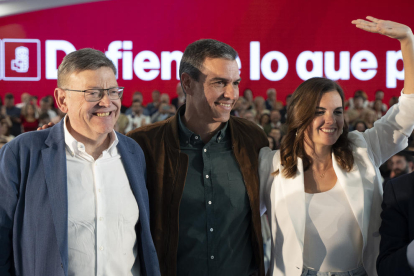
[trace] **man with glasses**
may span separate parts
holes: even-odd
[[[60,110],[68,115],[53,128],[21,135],[2,148],[0,152],[0,275],[160,275],[157,257],[150,233],[148,198],[145,181],[146,167],[143,152],[136,142],[114,131],[114,127],[120,111],[123,88],[118,86],[115,75],[116,70],[113,64],[102,52],[91,49],[82,49],[67,55],[58,69],[58,86],[55,90],[55,99]]]

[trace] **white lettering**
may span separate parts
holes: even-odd
[[[66,55],[74,51],[76,51],[76,48],[70,42],[63,40],[46,40],[45,46],[46,58],[46,79],[57,79],[57,73],[58,69],[57,62],[57,51],[61,51],[65,52]]]
[[[365,81],[372,79],[376,74],[378,70],[376,70],[378,66],[376,57],[375,56],[372,52],[365,50],[363,50],[358,52],[352,57],[351,64],[351,70],[354,77],[360,80]],[[364,69],[369,69],[366,71],[361,71]]]
[[[105,52],[105,54],[113,63],[115,67],[117,72],[116,77],[118,80],[118,60],[122,58],[122,53],[118,50],[122,49],[122,41],[114,41],[110,43],[108,47],[108,51]]]
[[[313,77],[322,77],[323,75],[323,53],[318,51],[314,52],[309,51],[305,51],[301,53],[300,53],[297,59],[296,64],[296,70],[298,75],[302,80],[306,80]],[[311,71],[307,71],[306,65],[308,61],[312,61],[313,67]]]
[[[148,81],[154,80],[159,74],[160,73],[159,68],[160,70],[160,62],[158,56],[154,53],[150,51],[143,51],[139,53],[135,56],[134,63],[134,71],[137,77],[143,80]],[[144,71],[146,70],[150,70],[148,72]]]
[[[386,87],[389,88],[396,88],[397,86],[397,80],[404,80],[404,67],[400,72],[397,68],[397,62],[402,59],[402,55],[401,50],[399,51],[387,51],[386,54]]]
[[[133,58],[132,51],[131,51],[133,47],[132,41],[123,41],[123,50],[124,50],[122,54],[122,78],[125,80],[132,80],[133,78],[133,64],[132,66]]]
[[[251,41],[250,44],[250,79],[253,80],[260,80],[260,42],[255,41]]]
[[[265,54],[261,62],[261,70],[266,79],[273,81],[278,81],[284,78],[286,75],[288,71],[288,61],[286,57],[283,53],[276,51],[272,51]],[[273,60],[276,60],[278,64],[278,70],[274,73],[271,68],[271,64]]]
[[[348,51],[341,51],[340,54],[339,69],[337,72],[335,69],[335,53],[332,51],[328,51],[324,53],[324,68],[325,76],[330,79],[335,81],[340,79],[343,80],[349,80],[350,78],[350,52]]]
[[[174,61],[176,62],[176,79],[179,80],[180,78],[179,73],[179,69],[180,63],[183,53],[180,51],[174,51],[172,52],[164,51],[162,52],[161,53],[161,79],[164,80],[170,80],[171,78],[171,62]]]

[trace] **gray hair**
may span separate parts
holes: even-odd
[[[65,56],[63,60],[58,69],[57,85],[61,88],[64,84],[66,77],[70,74],[74,72],[79,72],[87,70],[96,70],[102,67],[107,67],[111,69],[116,76],[116,69],[114,65],[111,60],[107,58],[103,52],[94,49],[88,48],[84,48],[73,52]]]
[[[202,39],[189,44],[185,50],[180,63],[179,74],[181,79],[182,72],[191,75],[189,76],[198,82],[201,72],[200,70],[202,65],[206,58],[222,58],[230,60],[235,60],[238,55],[236,51],[229,45],[219,41],[211,39]],[[184,93],[186,91],[183,89]]]

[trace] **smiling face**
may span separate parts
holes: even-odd
[[[337,141],[339,137],[342,133],[344,125],[344,120],[342,103],[342,99],[337,91],[329,91],[331,92],[324,93],[317,107],[315,112],[315,116],[312,122],[308,128],[307,134],[313,143],[315,147],[331,147]]]
[[[237,63],[235,60],[231,60],[220,58],[206,58],[201,69],[201,75],[199,81],[191,80],[192,82],[191,89],[187,91],[188,96],[187,105],[192,105],[197,111],[197,117],[206,123],[218,123],[227,122],[230,117],[230,112],[234,106],[239,97],[239,89],[240,77]]]
[[[107,93],[104,93],[104,97],[99,101],[95,102],[86,102],[83,92],[66,91],[58,88],[55,92],[59,106],[62,112],[67,113],[69,120],[70,129],[84,137],[94,140],[104,137],[112,131],[120,113],[121,99],[114,100],[110,100]],[[112,88],[118,86],[114,73],[109,67],[102,67],[96,70],[87,70],[70,74],[67,78],[65,89],[80,90],[91,89],[95,88],[102,89]]]

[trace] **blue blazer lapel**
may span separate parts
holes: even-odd
[[[128,141],[126,137],[117,133],[119,141],[117,148],[121,156],[123,165],[125,170],[132,190],[137,201],[140,213],[140,218],[142,211],[146,210],[146,206],[143,204],[142,189],[146,189],[145,185],[146,173],[145,163],[141,164],[137,164],[137,160],[140,160],[135,155],[139,153],[134,151],[130,146],[131,141]]]
[[[45,143],[48,147],[42,150],[42,155],[44,170],[53,219],[57,241],[65,274],[67,276],[68,262],[68,209],[67,186],[67,178],[66,159],[63,124],[63,119],[57,125],[50,129],[50,133]]]

